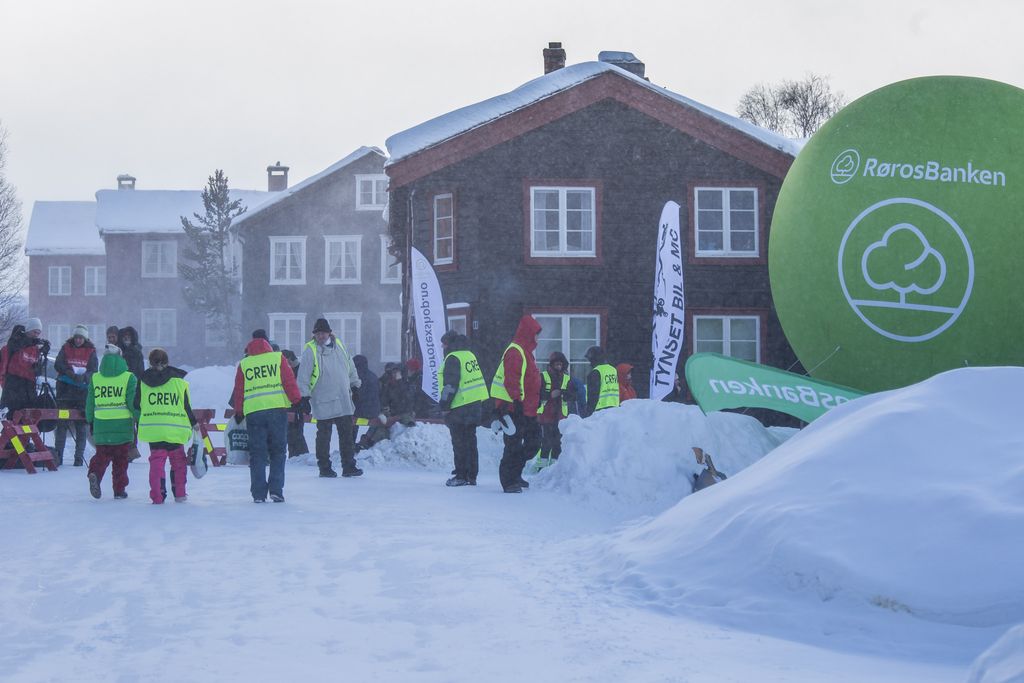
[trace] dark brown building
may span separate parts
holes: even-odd
[[[487,373],[492,372],[522,313],[532,313],[543,326],[537,356],[542,362],[556,348],[567,355],[577,376],[585,371],[584,351],[593,344],[605,346],[613,363],[633,363],[635,385],[644,397],[651,367],[652,300],[658,223],[663,206],[671,199],[682,207],[680,221],[685,255],[686,353],[713,351],[784,368],[795,360],[772,306],[766,258],[770,221],[781,183],[799,147],[792,141],[654,85],[644,78],[644,64],[628,53],[602,53],[601,60],[562,68],[565,53],[555,44],[545,51],[546,74],[507,94],[455,111],[389,138],[390,228],[395,244],[415,247],[433,260],[448,307],[449,327],[467,329]]]

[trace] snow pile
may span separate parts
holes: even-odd
[[[223,415],[223,410],[227,408],[233,389],[236,370],[236,366],[208,366],[189,371],[185,379],[189,384],[189,393],[190,405],[195,409],[217,409],[217,422]]]
[[[572,415],[561,423],[563,451],[559,460],[541,472],[536,479],[538,488],[560,491],[605,510],[616,507],[624,518],[657,513],[669,508],[691,492],[692,476],[704,469],[695,460],[691,447],[700,447],[712,455],[716,468],[730,476],[749,466],[775,447],[792,431],[769,431],[752,417],[733,413],[714,413],[706,416],[695,406],[638,399],[628,401],[619,408],[600,412],[585,420]]]
[[[971,368],[948,372],[907,388],[868,396],[834,409],[759,462],[721,484],[687,498],[657,518],[622,532],[597,551],[597,560],[620,591],[666,610],[691,613],[699,607],[740,608],[748,625],[756,612],[776,622],[784,616],[804,620],[810,607],[827,603],[827,615],[852,609],[877,614],[893,613],[927,622],[977,627],[1002,627],[1024,621],[1024,547],[1017,541],[1024,524],[1024,423],[1020,418],[1019,390],[1024,383],[1024,368]]]
[[[1024,625],[1017,625],[1009,630],[991,647],[976,659],[967,678],[967,683],[1024,683]]]

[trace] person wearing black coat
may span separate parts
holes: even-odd
[[[380,378],[368,368],[368,359],[362,355],[356,355],[352,359],[361,383],[359,389],[354,395],[354,418],[375,419],[381,414],[380,385]],[[360,448],[368,448],[378,441],[387,437],[386,428],[383,435],[379,433],[380,427],[370,427],[361,440],[358,438],[359,428],[353,429],[353,439],[360,444]]]
[[[84,325],[77,325],[71,337],[63,344],[54,363],[54,369],[57,373],[56,394],[57,408],[80,410],[84,412],[90,377],[98,370],[98,360],[94,344],[88,338],[88,330]],[[56,427],[53,452],[58,466],[63,465],[63,456],[68,429],[72,429],[75,443],[74,466],[84,466],[84,454],[87,437],[87,429],[85,421],[59,420]]]
[[[461,390],[463,365],[453,352],[462,351],[471,353],[468,338],[453,331],[447,331],[441,340],[446,355],[442,371],[441,410],[451,435],[455,469],[454,475],[446,482],[446,486],[476,485],[479,467],[479,460],[476,431],[482,416],[482,400],[468,403],[451,408],[452,403]],[[480,381],[486,386],[481,374]],[[474,356],[470,363],[477,362]]]
[[[129,326],[119,329],[119,346],[122,352],[122,356],[126,363],[130,372],[140,379],[145,371],[145,363],[143,353],[143,349],[139,342],[139,337],[138,333],[134,327]]]

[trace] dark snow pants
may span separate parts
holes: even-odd
[[[537,454],[541,441],[540,428],[535,417],[521,415],[512,417],[516,428],[515,435],[505,435],[503,456],[499,464],[499,478],[503,489],[516,485],[522,477],[522,473],[526,463]]]
[[[462,479],[475,483],[478,475],[479,465],[479,459],[476,434],[476,424],[456,424],[448,423],[448,427],[451,437],[454,459],[455,476]]]

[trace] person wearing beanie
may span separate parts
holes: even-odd
[[[619,392],[619,379],[617,370],[606,361],[604,350],[599,346],[592,346],[586,351],[584,358],[592,365],[587,377],[586,388],[587,400],[585,412],[583,417],[588,417],[601,410],[613,407],[617,407],[620,403]]]
[[[454,463],[454,474],[446,482],[446,487],[476,486],[479,467],[479,460],[476,430],[482,415],[482,403],[488,399],[487,385],[475,354],[470,350],[468,340],[465,336],[449,329],[440,339],[445,355],[442,368],[439,373],[440,395],[440,407],[450,434]]]
[[[303,348],[299,368],[298,383],[302,398],[303,410],[312,414],[317,421],[317,431],[315,448],[320,477],[331,478],[338,477],[331,464],[329,447],[333,429],[337,430],[338,435],[343,477],[354,477],[362,475],[363,471],[356,466],[354,454],[353,422],[354,404],[352,393],[362,385],[357,369],[342,342],[335,337],[326,319],[318,318],[313,328],[313,337]]]
[[[170,459],[172,492],[176,502],[186,502],[187,465],[184,445],[192,438],[198,441],[198,434],[194,434],[196,419],[191,409],[189,398],[189,384],[184,378],[187,373],[170,365],[168,355],[164,349],[154,348],[149,355],[150,366],[140,379],[133,406],[138,414],[138,438],[150,446],[149,467],[150,497],[153,504],[163,504],[168,493],[164,476],[166,461]]]
[[[4,375],[3,392],[0,398],[0,404],[12,413],[35,405],[37,392],[36,381],[43,373],[47,355],[50,349],[50,343],[41,337],[42,324],[38,318],[30,318],[22,325],[15,326],[5,348],[6,355],[3,369]]]
[[[253,331],[251,337],[253,339],[263,339],[269,341],[269,338],[266,331],[261,328]]]
[[[62,346],[54,363],[54,369],[57,374],[56,391],[56,401],[58,409],[85,410],[89,381],[98,368],[98,362],[95,347],[88,337],[88,329],[79,323],[72,331],[72,335]],[[73,464],[77,467],[84,465],[84,453],[87,437],[87,429],[85,421],[59,420],[55,431],[54,450],[55,460],[58,466],[63,465],[63,453],[69,426],[74,430],[75,451]]]
[[[558,458],[561,452],[561,437],[559,422],[569,415],[569,405],[576,400],[575,389],[570,380],[568,362],[564,354],[559,351],[555,351],[550,354],[546,370],[542,372],[542,383],[538,413],[538,422],[541,428],[541,447],[539,455],[542,465]]]
[[[121,356],[122,354],[120,347],[113,343],[107,343],[104,348],[104,355],[114,355]]]

